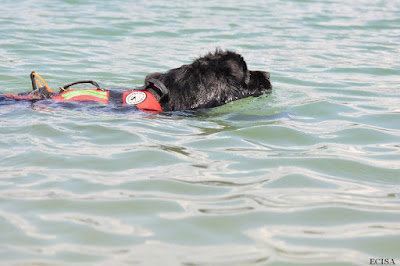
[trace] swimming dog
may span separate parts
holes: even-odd
[[[96,82],[88,80],[76,82],[60,87],[60,92],[56,93],[48,87],[44,80],[34,72],[31,73],[33,91],[21,93],[16,95],[4,94],[3,98],[7,99],[36,101],[44,99],[48,100],[82,102],[98,102],[106,104],[135,106],[141,110],[158,111],[168,111],[189,110],[216,107],[235,100],[251,96],[258,96],[272,91],[269,72],[248,70],[247,64],[241,55],[229,50],[225,51],[218,49],[216,51],[196,59],[190,64],[169,70],[165,73],[154,73],[146,76],[144,86],[130,90],[123,91],[119,90],[105,90],[100,88]],[[95,89],[75,89],[69,88],[80,83],[89,83],[96,87]]]

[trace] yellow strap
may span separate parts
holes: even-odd
[[[34,72],[31,73],[40,80],[44,85],[48,92],[50,92],[54,93],[54,91],[49,88],[47,84],[42,77],[38,74]],[[42,86],[42,85],[35,77],[35,81],[37,85],[38,84],[41,88]]]
[[[39,86],[39,88],[43,86],[40,82],[41,81],[39,81],[36,79],[34,79],[35,83]]]

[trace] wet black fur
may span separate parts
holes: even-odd
[[[145,81],[146,85],[150,79],[158,79],[169,89],[169,95],[161,100],[161,105],[164,111],[185,110],[214,107],[242,98],[253,96],[258,96],[264,93],[271,91],[272,87],[269,79],[270,73],[262,71],[249,71],[246,63],[241,55],[231,51],[224,51],[217,49],[214,53],[210,53],[197,59],[191,64],[172,69],[165,73],[154,73],[147,76]]]

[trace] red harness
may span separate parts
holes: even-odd
[[[64,102],[68,101],[95,102],[106,104],[127,105],[133,105],[144,111],[162,111],[160,100],[169,93],[164,84],[157,80],[149,80],[148,85],[128,91],[122,92],[101,89],[95,81],[82,81],[73,83],[59,88],[61,89],[60,93],[55,93],[49,89],[47,85],[44,81],[38,74],[32,72],[31,77],[34,91],[26,93],[16,94],[5,94],[4,96],[18,100],[33,100],[52,99],[58,101]],[[90,83],[97,87],[96,89],[68,89],[69,87],[81,83]],[[34,78],[37,76],[44,84],[44,86]],[[37,89],[36,84],[42,86]]]
[[[124,92],[122,95],[122,101],[123,105],[136,105],[139,109],[144,110],[162,111],[162,108],[159,102],[151,92],[147,90],[131,90],[133,91]]]

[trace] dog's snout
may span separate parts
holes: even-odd
[[[269,80],[270,78],[270,74],[271,73],[267,72],[262,73],[264,74],[265,78]]]

